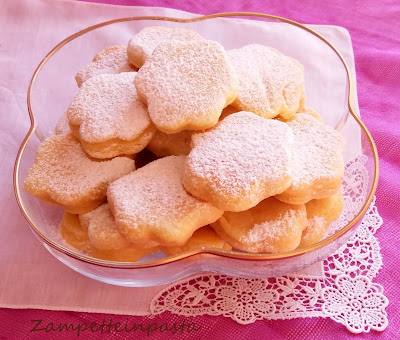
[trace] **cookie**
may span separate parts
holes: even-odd
[[[145,105],[139,101],[133,83],[136,75],[135,71],[117,74],[104,74],[87,80],[82,86],[78,95],[74,98],[67,111],[70,128],[76,137],[81,141],[83,149],[92,157],[101,159],[110,158],[125,154],[134,154],[144,149],[150,141],[154,134],[155,128],[150,119]]]
[[[339,132],[308,114],[301,113],[297,113],[293,119],[286,123],[292,129],[294,136],[294,146],[292,152],[292,174],[293,180],[291,186],[284,192],[275,197],[286,203],[297,204],[305,203],[313,199],[321,199],[335,194],[340,188],[344,170],[343,151],[344,153],[344,140]]]
[[[191,42],[178,42],[162,44],[155,49],[151,57],[138,72],[134,82],[140,99],[148,105],[149,114],[153,122],[160,131],[171,134],[184,130],[200,130],[209,128],[215,125],[219,120],[222,110],[236,98],[238,82],[236,74],[223,47],[219,43],[212,41],[200,40]]]
[[[105,250],[120,249],[129,247],[130,243],[125,239],[121,235],[116,228],[114,218],[109,208],[107,203],[106,203],[87,213],[79,215],[79,220],[83,228],[87,230],[89,240],[91,245],[98,249]]]
[[[215,127],[205,132],[192,134],[192,150],[188,156],[183,175],[183,184],[186,190],[194,196],[206,201],[224,211],[242,211],[253,207],[265,198],[284,192],[291,184],[291,152],[293,135],[290,128],[285,123],[275,120],[267,120],[249,112],[242,111],[228,116]]]
[[[87,156],[83,150],[78,140],[71,134],[64,135],[56,135],[49,138],[42,142],[36,155],[36,160],[34,165],[29,171],[24,183],[25,190],[32,195],[37,197],[46,203],[59,206],[63,206],[67,212],[78,214],[87,212],[94,209],[105,200],[108,185],[113,181],[127,174],[135,169],[134,160],[124,157],[119,157],[106,161],[96,161]]]
[[[323,122],[323,120],[319,113],[318,113],[314,110],[311,108],[307,108],[309,107],[305,108],[302,112],[301,110],[300,113],[308,114],[309,115],[317,120],[321,122]]]
[[[191,138],[193,131],[189,130],[185,130],[174,134],[166,134],[158,130],[157,130],[153,138],[150,142],[147,148],[157,156],[159,157],[163,157],[171,155],[188,155],[191,150]],[[238,110],[230,105],[221,112],[220,121],[232,114],[238,112]]]
[[[127,46],[112,46],[107,48],[100,52],[94,57],[93,62],[90,63],[78,72],[75,77],[77,84],[80,87],[87,80],[98,75],[103,74],[116,74],[124,72],[130,72],[138,70],[130,64],[127,57]]]
[[[226,107],[225,107],[222,112],[219,121],[220,119],[220,121],[224,119],[230,115],[234,113],[241,111],[231,105],[230,105]]]
[[[106,203],[87,213],[78,215],[80,222],[83,227],[88,230],[88,235],[90,243],[97,249],[102,250],[117,250],[127,248],[133,245],[125,239],[119,232],[116,226],[114,217],[111,212],[107,203]],[[154,247],[154,244],[148,243],[150,244],[140,244],[136,245],[136,248],[142,248],[146,249]]]
[[[217,220],[224,213],[210,204],[189,195],[184,189],[181,181],[181,177],[186,156],[169,156],[152,162],[132,173],[117,180],[110,185],[107,195],[109,205],[115,217],[118,230],[129,241],[135,243],[147,243],[152,241],[161,245],[174,246],[183,246],[192,235],[195,230]]]
[[[148,27],[143,29],[130,40],[127,49],[127,53],[129,61],[138,68],[142,67],[146,60],[151,56],[153,52],[158,46],[167,42],[181,41],[182,42],[189,42],[203,39],[199,34],[191,30],[178,28],[171,28],[156,26]]]
[[[71,128],[70,130],[68,119],[66,111],[59,119],[56,125],[55,129],[55,133],[56,135],[63,134],[67,134],[71,132]]]
[[[312,117],[321,122],[323,122],[323,120],[321,116],[314,110],[312,108],[308,108],[308,107],[304,109],[299,111],[298,113],[300,113],[311,116]],[[274,118],[283,122],[287,122],[293,119],[294,119],[295,115],[288,119],[286,119],[280,116],[276,116],[278,117]]]
[[[264,200],[254,207],[248,210],[240,212],[225,212],[221,218],[210,226],[216,231],[219,236],[234,248],[251,253],[279,253],[294,250],[299,246],[302,234],[307,225],[307,215],[305,205],[292,205],[281,202],[273,197]]]
[[[195,231],[193,234],[183,246],[160,246],[161,251],[163,251],[166,255],[170,256],[182,253],[193,249],[206,247],[209,248],[219,248],[223,249],[230,250],[232,247],[220,238],[211,227],[205,226]]]
[[[60,225],[60,233],[64,240],[71,246],[87,253],[91,256],[97,258],[110,261],[129,262],[134,262],[145,256],[159,250],[155,248],[145,249],[140,249],[130,246],[116,249],[112,248],[105,250],[99,249],[93,246],[90,241],[87,229],[82,226],[79,219],[79,216],[65,212],[63,215]]]
[[[303,248],[318,242],[322,239],[329,225],[339,217],[343,209],[343,197],[340,191],[335,194],[323,199],[317,199],[309,201],[305,204],[307,212],[307,227],[304,229],[299,247]]]
[[[86,229],[81,226],[79,219],[79,215],[73,214],[64,211],[60,225],[60,233],[62,237],[68,244],[77,249],[82,250],[87,253],[90,254],[93,248],[89,242],[88,233]]]
[[[146,148],[157,156],[162,157],[173,155],[186,155],[190,153],[191,147],[191,141],[192,131],[186,130],[173,134],[166,134],[158,130],[154,133],[154,136]]]
[[[239,87],[237,97],[232,105],[241,110],[249,111],[266,118],[273,118],[279,115],[285,118],[289,118],[304,107],[304,67],[297,61],[284,55],[276,50],[266,46],[255,44],[251,44],[238,49],[230,50],[228,52],[229,57],[237,73],[239,81]]]

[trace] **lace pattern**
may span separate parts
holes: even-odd
[[[175,283],[159,292],[152,301],[150,308],[153,315],[167,311],[186,316],[207,315],[221,315],[231,318],[241,324],[248,324],[263,319],[289,319],[301,317],[327,317],[346,326],[348,330],[354,333],[368,332],[372,330],[383,331],[388,323],[385,309],[389,300],[384,296],[382,286],[372,282],[382,265],[379,243],[374,234],[382,224],[382,220],[377,211],[375,197],[362,222],[348,242],[322,262],[323,275],[308,275],[296,274],[273,278],[259,279],[240,278],[211,273],[198,275]],[[365,168],[366,156],[360,156],[347,165],[343,182],[344,208],[341,217],[331,225],[330,234],[342,227],[352,218],[362,205],[367,191],[366,183],[368,174]]]

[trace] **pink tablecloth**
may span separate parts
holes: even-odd
[[[383,285],[390,304],[387,309],[390,326],[382,333],[373,332],[359,337],[367,338],[396,339],[400,338],[400,301],[398,297],[400,293],[399,275],[400,255],[398,226],[400,222],[398,211],[397,200],[400,196],[400,147],[400,125],[398,118],[400,95],[400,2],[395,0],[389,1],[376,1],[368,0],[360,1],[332,0],[321,2],[313,0],[298,1],[292,0],[255,1],[229,0],[199,1],[147,0],[91,0],[97,2],[125,5],[155,6],[170,7],[192,12],[205,14],[228,11],[248,11],[261,12],[279,15],[304,23],[340,25],[348,29],[352,37],[356,62],[359,102],[362,116],[376,141],[380,155],[381,176],[377,194],[377,205],[385,225],[376,233],[381,242],[384,266],[376,280]],[[195,318],[185,318],[186,323],[194,322],[200,330],[175,334],[176,338],[203,338],[256,339],[264,338],[279,339],[343,339],[357,337],[348,332],[343,326],[326,319],[306,319],[282,321],[260,321],[243,327],[228,318],[205,316]],[[142,323],[144,328],[154,323],[182,324],[184,317],[168,314],[164,314],[151,318],[68,312],[56,312],[52,311],[0,309],[0,339],[20,339],[26,337],[37,339],[49,338],[66,339],[72,338],[71,333],[46,332],[28,333],[34,324],[31,320],[43,319],[43,324],[66,322],[75,324],[107,321],[118,322]],[[120,338],[144,338],[147,332],[113,334]],[[110,338],[109,334],[85,332],[79,338]],[[151,339],[169,338],[172,333],[150,332]]]

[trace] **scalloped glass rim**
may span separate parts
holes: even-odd
[[[220,13],[186,19],[167,17],[151,16],[131,17],[116,19],[100,23],[86,28],[68,37],[55,46],[44,58],[37,67],[30,81],[27,96],[27,103],[31,126],[19,149],[15,163],[13,177],[15,195],[21,211],[35,234],[50,247],[66,255],[81,261],[99,266],[124,269],[134,269],[154,267],[170,263],[200,254],[208,254],[240,260],[254,261],[273,260],[298,256],[326,246],[351,230],[362,218],[366,212],[373,198],[377,186],[379,171],[378,156],[375,144],[368,130],[355,112],[353,105],[354,95],[353,79],[348,66],[340,52],[328,41],[322,36],[310,28],[299,23],[285,18],[267,14],[248,12],[231,12],[227,13]],[[31,219],[25,208],[20,196],[20,185],[18,177],[20,163],[25,147],[35,130],[36,122],[31,103],[32,90],[36,79],[41,69],[52,56],[56,52],[69,42],[82,35],[98,28],[121,22],[139,20],[172,21],[170,22],[189,23],[223,17],[239,17],[247,16],[272,19],[292,25],[304,30],[320,39],[333,50],[341,61],[346,71],[348,83],[348,112],[339,122],[335,128],[340,130],[348,118],[348,114],[352,116],[364,133],[370,145],[374,160],[374,176],[370,192],[363,206],[353,219],[344,227],[329,237],[317,243],[307,247],[289,252],[274,254],[253,254],[210,248],[193,249],[180,254],[152,261],[142,262],[117,262],[97,259],[78,253],[52,241],[44,235]]]

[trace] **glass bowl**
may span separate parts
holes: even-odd
[[[82,274],[103,282],[124,286],[140,287],[164,284],[204,271],[211,271],[229,275],[247,277],[273,277],[295,272],[327,257],[347,241],[361,221],[370,204],[377,186],[378,172],[378,160],[376,148],[370,134],[358,116],[354,100],[354,84],[349,67],[340,52],[322,36],[311,28],[287,19],[265,14],[251,13],[222,13],[206,16],[194,16],[188,19],[160,17],[136,17],[113,20],[89,27],[65,39],[52,49],[39,65],[34,73],[28,89],[28,108],[31,126],[18,152],[14,172],[14,189],[19,206],[34,233],[49,252],[64,264]],[[62,208],[46,205],[26,192],[22,185],[29,169],[34,163],[36,152],[41,141],[52,134],[56,123],[78,90],[74,77],[77,71],[89,62],[97,52],[110,45],[127,44],[130,37],[144,27],[156,25],[189,28],[198,32],[206,38],[218,41],[227,49],[237,48],[249,43],[259,43],[271,46],[300,61],[305,67],[306,104],[321,114],[325,122],[342,132],[347,144],[345,155],[346,171],[343,179],[344,209],[339,219],[333,223],[326,238],[311,246],[289,252],[274,254],[254,254],[203,247],[168,257],[161,252],[149,255],[137,262],[116,262],[96,259],[66,244],[59,234],[59,225],[62,213]],[[258,20],[243,20],[244,17],[251,17]]]

